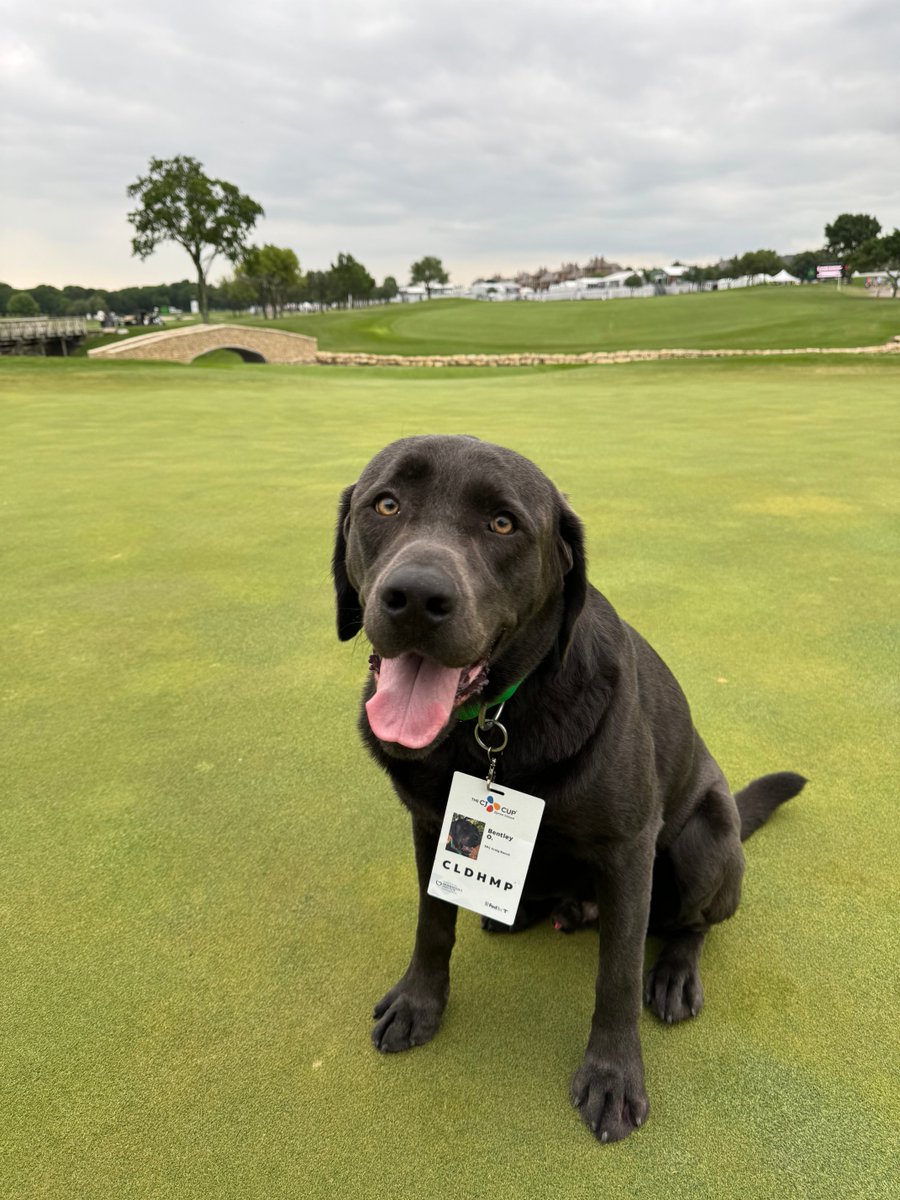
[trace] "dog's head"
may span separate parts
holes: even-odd
[[[587,591],[582,525],[554,485],[533,463],[510,450],[463,436],[421,436],[396,441],[379,453],[341,497],[333,562],[339,637],[344,641],[363,629],[374,647],[377,690],[366,706],[371,729],[389,754],[421,757],[453,728],[455,710],[478,693],[492,698],[529,673],[555,646],[564,654]]]

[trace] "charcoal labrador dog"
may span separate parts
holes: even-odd
[[[506,786],[544,798],[544,814],[513,931],[558,910],[571,926],[573,911],[599,920],[601,964],[587,1049],[570,1087],[573,1101],[600,1142],[617,1141],[642,1125],[649,1113],[638,1027],[642,998],[663,1022],[693,1018],[704,1004],[698,964],[707,930],[736,912],[745,862],[741,844],[781,803],[800,792],[805,779],[789,771],[761,777],[735,795],[698,733],[682,690],[659,656],[588,581],[582,525],[561,493],[533,463],[513,451],[464,436],[419,436],[396,441],[376,456],[341,497],[333,562],[339,638],[346,641],[363,629],[374,650],[359,721],[363,739],[410,812],[419,884],[418,920],[412,957],[405,974],[375,1006],[374,1044],[385,1053],[406,1050],[434,1037],[447,1002],[457,907],[426,892],[453,771],[484,777],[487,763],[463,714],[475,698],[487,704],[512,691],[502,718],[510,736],[497,775]],[[661,937],[661,949],[644,986],[644,947],[648,931]]]

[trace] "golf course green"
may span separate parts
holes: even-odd
[[[896,1189],[898,1141],[896,630],[896,442],[900,357],[676,362],[559,370],[456,370],[179,366],[27,359],[0,362],[0,465],[3,471],[3,823],[0,886],[3,1061],[0,1196],[233,1200],[656,1198],[886,1200]],[[568,1085],[587,1041],[597,960],[597,933],[556,934],[548,923],[511,938],[484,934],[474,914],[461,912],[450,1003],[435,1041],[404,1056],[378,1056],[369,1041],[371,1006],[406,968],[415,924],[416,889],[407,815],[359,743],[355,725],[369,648],[335,638],[329,565],[338,493],[384,443],[418,432],[467,432],[521,450],[557,481],[587,525],[591,579],[661,653],[683,685],[702,735],[736,787],[769,770],[799,770],[811,783],[748,842],[744,899],[736,916],[710,934],[702,962],[707,1006],[694,1022],[666,1028],[645,1011],[641,1027],[651,1111],[646,1127],[616,1146],[597,1145],[568,1101]],[[367,309],[369,342],[389,320],[391,347],[487,349],[680,345],[709,298],[725,315],[704,325],[705,345],[788,345],[791,336],[778,313],[743,329],[728,295],[684,297],[684,325],[634,332],[626,323],[662,301],[516,306],[436,303],[426,312]],[[894,306],[823,292],[816,345],[880,342],[898,331]],[[283,322],[338,347],[352,313]],[[503,332],[518,310],[557,326]],[[484,333],[467,323],[476,312],[496,322]],[[504,715],[516,737],[515,698]]]
[[[260,323],[316,337],[321,350],[412,355],[454,353],[559,352],[578,353],[599,350],[678,348],[791,348],[878,345],[900,333],[900,303],[871,297],[864,290],[832,287],[769,287],[720,292],[606,301],[580,301],[496,303],[460,299],[288,315],[276,321],[218,313],[214,319],[250,324]]]

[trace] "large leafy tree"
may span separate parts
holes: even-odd
[[[857,214],[842,213],[832,223],[825,226],[825,235],[827,248],[834,256],[843,261],[848,258],[866,242],[877,237],[881,229],[880,222],[873,216],[861,213]]]
[[[880,237],[872,237],[862,244],[851,257],[849,264],[853,270],[876,271],[884,274],[890,281],[892,289],[892,297],[896,299],[900,285],[900,228],[895,228],[891,234]]]
[[[410,279],[413,284],[424,284],[428,298],[430,299],[431,287],[434,283],[445,284],[449,282],[449,274],[444,270],[441,260],[434,256],[426,256],[411,265],[410,272]]]
[[[336,263],[332,264],[327,275],[327,300],[339,303],[350,302],[354,299],[366,299],[370,297],[375,287],[375,281],[363,265],[351,255],[339,252]]]
[[[147,258],[162,241],[174,241],[188,252],[197,274],[198,299],[202,320],[208,321],[208,274],[214,259],[221,253],[234,263],[241,257],[248,235],[258,217],[264,215],[262,207],[232,184],[206,175],[200,162],[189,156],[177,156],[168,160],[152,158],[147,172],[127,188],[128,196],[137,201],[137,207],[127,215],[135,230],[132,245],[133,253],[143,259]]]
[[[273,318],[281,315],[285,302],[293,297],[301,285],[300,265],[296,253],[288,248],[280,248],[271,244],[266,244],[261,247],[251,246],[245,251],[236,276],[251,285],[266,314],[271,310]]]
[[[751,279],[761,275],[770,275],[775,274],[782,269],[784,265],[783,261],[776,251],[769,249],[762,249],[748,252],[741,256],[738,263],[740,274],[748,275]]]

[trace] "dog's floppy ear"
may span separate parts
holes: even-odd
[[[558,647],[560,658],[564,656],[571,640],[576,622],[587,598],[587,566],[582,522],[561,496],[558,528],[559,532],[558,539],[564,574],[564,610],[558,638]]]
[[[336,597],[338,638],[343,641],[349,640],[361,630],[363,621],[362,609],[358,594],[349,581],[346,569],[346,529],[349,519],[351,501],[355,485],[350,485],[342,492],[339,507],[332,566]]]

